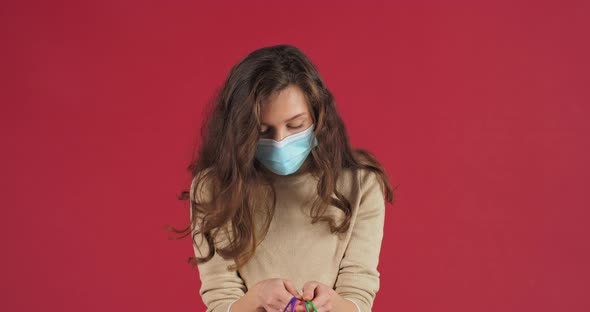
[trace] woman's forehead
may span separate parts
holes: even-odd
[[[265,103],[261,105],[261,122],[265,124],[281,122],[286,122],[290,119],[300,114],[298,117],[307,117],[309,114],[308,104],[305,96],[298,87],[294,87],[290,86],[270,97]]]

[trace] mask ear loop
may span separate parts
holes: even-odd
[[[297,297],[293,296],[289,302],[285,307],[282,312],[286,312],[288,307],[291,306],[290,312],[294,312],[295,307],[296,303],[299,299]],[[309,301],[305,301],[305,306],[306,312],[309,312],[310,308],[307,306],[311,306],[311,307],[315,312],[319,312],[316,307],[314,303],[312,301],[308,300]]]
[[[289,302],[285,307],[283,311],[284,312],[286,312],[288,307],[291,306],[290,312],[294,312],[295,306],[297,301],[298,301],[297,297],[293,296]]]
[[[308,305],[308,304],[311,305],[311,306],[315,312],[319,312],[318,311],[316,307],[313,302],[308,300],[309,301],[305,301],[305,306],[306,312],[309,312]]]

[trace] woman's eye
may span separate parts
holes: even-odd
[[[287,127],[290,129],[298,129],[303,127],[305,125],[303,124],[296,126],[292,126],[288,125]],[[270,129],[266,129],[265,131],[261,130],[260,129],[259,134],[264,135],[270,132]]]

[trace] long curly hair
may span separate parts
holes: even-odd
[[[311,152],[298,172],[310,172],[318,179],[317,192],[310,212],[313,224],[320,221],[328,222],[332,233],[345,233],[349,227],[352,214],[352,206],[349,200],[337,190],[336,185],[340,172],[346,168],[355,170],[364,169],[376,172],[384,189],[384,199],[393,204],[393,190],[382,166],[371,153],[365,150],[352,148],[343,122],[336,109],[335,99],[322,80],[316,67],[301,50],[291,45],[283,44],[257,49],[240,60],[231,70],[224,84],[215,94],[212,109],[201,129],[201,145],[188,167],[193,179],[190,189],[182,191],[177,199],[190,201],[191,220],[189,225],[181,230],[168,226],[169,231],[182,234],[177,240],[192,234],[193,244],[197,246],[195,239],[199,234],[208,245],[208,251],[204,257],[189,257],[188,261],[194,266],[209,261],[217,251],[224,259],[233,258],[235,265],[228,266],[228,270],[238,270],[253,256],[256,247],[264,238],[275,210],[276,194],[272,183],[276,176],[264,167],[254,156],[259,137],[261,104],[272,95],[291,85],[299,87],[304,92],[315,127],[314,132],[319,144]],[[344,214],[343,221],[337,224],[333,217],[323,215],[329,204],[341,209]],[[265,219],[260,233],[254,226],[255,208],[264,211]],[[224,231],[228,242],[224,247],[217,243],[220,231]]]

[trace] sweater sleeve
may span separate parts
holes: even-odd
[[[206,312],[230,312],[232,303],[241,298],[246,293],[247,289],[245,283],[239,275],[237,271],[230,271],[226,269],[228,265],[234,264],[233,259],[224,259],[216,252],[213,257],[207,262],[198,264],[198,268],[201,284],[199,293],[203,301],[207,308]],[[208,254],[209,248],[207,243],[202,234],[200,233],[194,236],[193,250],[197,257],[202,257]],[[193,188],[196,177],[191,184],[190,195],[194,199]],[[201,202],[204,192],[199,191],[200,196],[197,199]],[[195,228],[193,223],[192,228],[192,234],[194,234]],[[190,214],[192,219],[192,201]]]
[[[385,203],[383,190],[378,175],[369,171],[361,171],[360,178],[361,196],[350,239],[343,258],[340,264],[338,277],[335,284],[335,291],[342,297],[356,303],[359,312],[370,312],[377,292],[380,286],[380,274],[377,268],[383,235],[385,211]]]

